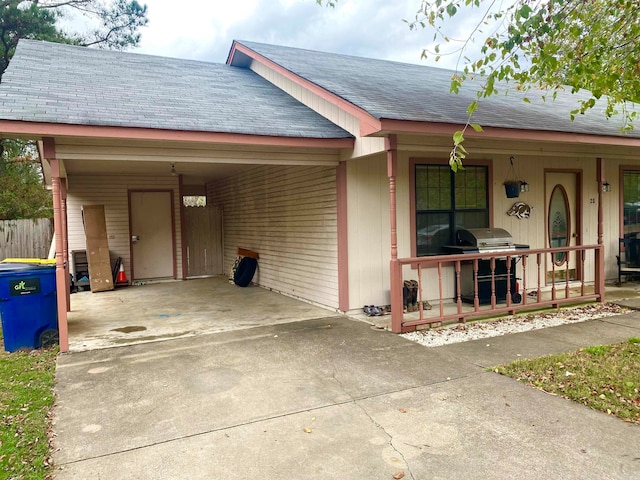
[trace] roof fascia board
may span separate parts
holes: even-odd
[[[351,138],[311,138],[283,137],[196,131],[182,131],[144,128],[61,124],[7,120],[0,120],[0,136],[31,136],[40,137],[47,136],[51,137],[60,136],[138,140],[177,141],[203,143],[240,144],[262,146],[274,146],[320,148],[353,148],[355,139]]]
[[[233,66],[234,56],[239,52],[264,65],[300,86],[357,118],[360,122],[361,137],[381,130],[380,120],[376,118],[363,109],[347,101],[341,97],[294,73],[236,41],[234,41],[227,60],[228,65]]]
[[[465,137],[501,139],[508,140],[523,140],[556,143],[585,144],[620,146],[640,147],[640,138],[632,137],[623,137],[599,135],[594,135],[579,133],[503,128],[499,127],[483,127],[482,133],[471,129],[465,132]],[[380,131],[368,133],[371,135],[384,136],[394,133],[401,134],[452,135],[463,127],[461,125],[444,123],[434,123],[399,120],[381,119],[381,127]]]

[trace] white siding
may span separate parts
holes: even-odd
[[[239,247],[257,251],[260,255],[258,271],[253,281],[262,286],[324,306],[338,309],[336,168],[322,167],[269,167],[259,166],[238,175],[207,185],[208,202],[223,207],[224,255],[225,272],[229,272]]]
[[[69,241],[69,252],[86,248],[81,209],[83,205],[104,205],[109,247],[112,259],[119,257],[123,258],[127,278],[131,280],[130,242],[128,202],[128,190],[173,190],[177,272],[178,278],[182,277],[181,264],[180,207],[177,177],[99,176],[74,176],[69,180],[67,206]]]

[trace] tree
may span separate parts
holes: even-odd
[[[146,5],[141,5],[135,0],[118,0],[105,4],[100,0],[0,0],[0,79],[6,68],[20,38],[38,39],[87,46],[120,49],[137,45],[140,39],[139,29],[147,24]],[[64,17],[78,13],[90,19],[96,25],[88,32],[66,32],[58,24]]]
[[[432,57],[437,61],[445,55],[456,55],[458,68],[451,81],[451,92],[458,92],[465,79],[476,78],[482,81],[477,101],[469,106],[469,120],[462,130],[456,133],[450,163],[454,169],[461,165],[464,157],[463,134],[469,126],[481,130],[480,126],[471,123],[471,118],[482,99],[509,88],[542,90],[546,98],[554,98],[560,90],[568,90],[574,93],[582,89],[592,93],[586,100],[576,100],[576,107],[571,113],[571,120],[595,106],[598,100],[605,102],[607,118],[620,114],[624,120],[623,130],[631,130],[638,113],[633,102],[640,102],[640,9],[636,0],[422,0],[414,19],[406,22],[411,29],[422,28],[433,30],[433,47],[423,51],[423,57]],[[475,19],[470,30],[457,41],[446,30],[461,24],[470,18]],[[334,6],[338,0],[315,0],[321,4]]]
[[[146,5],[141,5],[135,0],[116,0],[106,4],[99,0],[0,0],[0,79],[6,69],[20,38],[36,39],[102,48],[122,49],[137,45],[140,39],[139,29],[147,24]],[[0,219],[47,217],[52,215],[50,192],[44,189],[37,152],[33,143],[19,140],[1,139],[0,144]],[[92,20],[94,27],[87,32],[66,32],[60,25],[60,20],[72,14],[80,14]]]
[[[3,144],[4,148],[0,157],[0,220],[27,218],[48,218],[53,215],[51,194],[43,186],[40,165],[35,146],[32,142],[28,143],[18,140],[4,139]]]

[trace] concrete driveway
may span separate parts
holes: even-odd
[[[253,285],[243,288],[230,284],[224,275],[210,278],[154,283],[102,292],[81,292],[71,295],[71,311],[68,315],[69,345],[72,352],[185,337],[196,335],[284,323],[333,316],[334,312]]]
[[[488,371],[484,368],[523,356],[563,351],[602,341],[623,340],[640,334],[640,315],[634,314],[437,348],[427,348],[344,317],[326,318],[59,356],[57,374],[57,404],[54,415],[56,480],[87,479],[390,479],[402,472],[408,479],[586,479],[640,479],[640,428]]]

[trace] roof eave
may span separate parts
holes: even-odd
[[[582,144],[640,147],[640,138],[636,137],[590,134],[583,133],[506,128],[498,127],[483,127],[482,133],[469,128],[465,133],[465,138],[480,138],[487,139],[535,141],[557,143]],[[452,136],[456,131],[461,130],[464,126],[459,124],[426,122],[391,119],[380,119],[381,128],[377,130],[370,129],[365,136],[378,137],[383,137],[393,134],[402,134],[443,135]]]
[[[165,141],[175,141],[201,143],[291,147],[324,148],[340,149],[345,148],[354,148],[354,138],[319,138],[274,136],[216,132],[194,131],[185,131],[131,127],[78,125],[54,123],[20,121],[12,120],[0,120],[0,136],[7,137],[23,137],[39,139],[46,137],[73,137]]]

